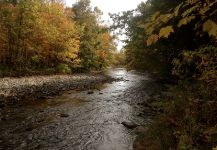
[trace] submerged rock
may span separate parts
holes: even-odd
[[[129,122],[125,121],[121,123],[121,124],[130,129],[133,129],[137,127],[138,125],[133,122]]]
[[[92,91],[88,91],[87,95],[88,94],[94,94],[94,92]]]
[[[63,118],[66,118],[70,116],[67,114],[60,114],[59,116]]]
[[[24,130],[28,131],[32,131],[34,128],[31,126],[29,126]]]
[[[5,121],[8,119],[4,117],[3,116],[0,120]]]
[[[6,104],[4,102],[0,102],[0,109],[6,107]]]

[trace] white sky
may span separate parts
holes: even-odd
[[[91,3],[93,7],[97,7],[96,6],[101,10],[103,11],[103,13],[102,20],[103,20],[108,24],[110,23],[109,18],[108,12],[109,13],[117,13],[123,11],[131,10],[136,8],[138,4],[139,4],[143,1],[144,2],[147,0],[91,0]],[[67,6],[72,6],[76,1],[77,0],[65,0]],[[122,42],[118,42],[118,49],[121,49],[123,45],[123,43]]]

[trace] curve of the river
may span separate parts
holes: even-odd
[[[151,89],[151,81],[147,74],[134,71],[127,71],[124,69],[118,68],[120,69],[111,69],[108,73],[111,77],[122,79],[112,83],[108,83],[98,86],[94,89],[92,94],[87,92],[91,90],[79,91],[69,91],[64,94],[53,99],[41,100],[27,103],[24,105],[10,107],[6,110],[7,120],[0,120],[0,150],[15,149],[19,150],[28,149],[55,150],[129,150],[133,149],[133,141],[135,138],[135,131],[127,128],[121,124],[124,121],[134,122],[139,125],[145,125],[150,123],[150,110],[141,105],[148,97],[148,90]]]

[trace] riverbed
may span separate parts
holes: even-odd
[[[152,116],[151,110],[143,105],[145,101],[149,98],[149,92],[153,89],[154,83],[149,77],[148,74],[135,71],[128,71],[122,68],[108,70],[107,74],[112,77],[120,79],[111,83],[107,83],[95,85],[92,89],[76,89],[64,92],[62,95],[48,98],[46,99],[30,100],[19,103],[15,105],[9,106],[1,111],[0,130],[0,150],[9,150],[13,149],[20,150],[26,149],[53,150],[133,150],[133,142],[136,136],[135,129],[130,129],[121,124],[125,121],[134,123],[138,126],[145,126],[150,124]]]

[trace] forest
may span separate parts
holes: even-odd
[[[110,32],[107,26],[100,23],[100,17],[102,12],[97,8],[91,8],[89,0],[83,0],[78,3],[74,4],[72,8],[66,7],[65,8],[64,1],[50,0],[1,0],[0,5],[0,76],[15,76],[33,74],[41,74],[64,73],[77,72],[91,70],[99,70],[105,68],[111,63],[113,54],[116,49],[114,41],[114,37]]]
[[[217,119],[216,115],[217,97],[217,7],[217,0],[149,0],[139,5],[136,10],[122,12],[117,14],[110,14],[114,21],[112,29],[119,29],[120,33],[127,34],[125,50],[127,68],[132,69],[138,69],[147,71],[153,74],[157,78],[165,82],[170,83],[165,94],[161,97],[156,99],[152,102],[152,106],[159,109],[161,113],[157,116],[152,126],[145,135],[141,135],[140,143],[144,149],[158,150],[171,149],[187,150],[200,149],[216,149],[217,137]]]
[[[155,92],[153,97],[143,104],[153,110],[154,114],[152,121],[144,132],[139,133],[134,143],[134,150],[217,150],[217,0],[149,0],[140,3],[136,9],[115,13],[109,13],[110,17],[113,21],[113,25],[105,25],[101,19],[103,12],[97,7],[92,8],[90,0],[79,0],[71,7],[66,7],[62,0],[0,0],[0,77],[5,77],[12,76],[19,77],[28,75],[63,74],[70,74],[83,72],[107,70],[110,67],[125,67],[127,71],[134,70],[148,73],[154,81],[165,88]],[[128,107],[119,107],[120,103],[114,106],[106,103],[97,105],[91,105],[91,107],[102,106],[107,106],[102,110],[107,110],[107,108],[113,108],[107,113],[115,112],[119,109],[127,110]],[[126,45],[118,52],[116,40],[121,35],[127,36],[123,41]],[[130,89],[131,95],[143,93],[135,88],[135,90]],[[138,77],[135,87],[140,84],[144,80],[139,81],[139,76],[131,77],[134,78]],[[116,114],[102,116],[103,119],[113,116],[119,116]],[[122,99],[131,98],[125,92]],[[92,90],[87,94],[95,94]],[[123,82],[127,82],[130,79],[124,79]],[[90,121],[95,122],[97,117]],[[136,101],[136,96],[132,99]],[[105,122],[110,122],[108,118]],[[100,95],[104,95],[101,91]]]

